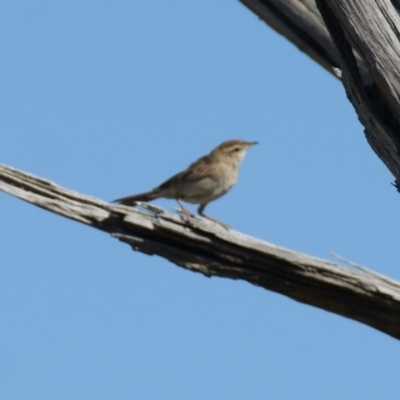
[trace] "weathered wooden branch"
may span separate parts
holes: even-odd
[[[389,169],[395,178],[398,190],[400,186],[400,68],[399,18],[398,13],[400,0],[316,0],[240,0],[244,4],[272,27],[291,41],[301,50],[329,71],[342,78],[348,97],[352,103],[365,130],[366,137],[373,150]],[[341,74],[337,72],[337,68],[341,69]]]
[[[400,32],[399,18],[391,3],[386,0],[317,0],[317,4],[339,52],[341,61],[342,79],[347,94],[365,128],[365,132],[368,142],[396,178],[396,182],[400,182],[400,44],[399,40]],[[368,71],[369,76],[368,81],[361,75],[358,62],[355,57],[356,51]]]
[[[332,66],[339,67],[340,63],[339,55],[320,14],[317,8],[314,0],[240,0],[241,2],[275,30],[286,38],[315,61],[330,72],[333,73]]]
[[[306,54],[335,76],[337,76],[336,72],[331,67],[340,67],[340,58],[339,54],[316,4],[316,0],[239,0],[248,8],[271,27],[290,41],[300,50]],[[400,7],[400,0],[392,0],[391,2],[397,13],[399,13]]]
[[[324,309],[369,325],[396,338],[400,339],[400,283],[365,269],[351,269],[323,260],[282,248],[222,227],[208,220],[194,219],[189,225],[178,216],[155,206],[143,204],[139,209],[112,204],[65,189],[51,182],[0,164],[0,190],[47,210],[107,232],[138,251],[151,255],[158,255],[186,269],[206,275],[245,280],[255,285],[280,293],[298,301]]]

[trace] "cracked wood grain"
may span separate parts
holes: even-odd
[[[291,42],[299,49],[328,71],[337,77],[337,75],[331,67],[340,67],[340,56],[316,4],[316,0],[239,0],[244,5],[272,28]],[[392,4],[397,13],[399,13],[400,7],[400,0],[392,0]]]
[[[0,190],[47,210],[101,230],[129,245],[135,250],[150,255],[158,255],[185,269],[205,275],[244,280],[259,287],[279,293],[301,302],[344,316],[368,325],[396,338],[400,339],[400,283],[366,269],[349,268],[327,261],[279,247],[232,230],[228,231],[219,225],[205,219],[194,219],[189,226],[178,216],[153,205],[144,203],[138,208],[116,205],[63,188],[49,181],[4,165],[0,164]]]
[[[300,50],[306,54],[328,71],[336,76],[332,68],[340,66],[340,59],[339,55],[316,5],[314,0],[241,0],[242,3],[272,28],[289,40]]]
[[[396,183],[400,181],[400,67],[399,17],[391,3],[385,0],[318,0],[317,4],[339,52],[343,81],[346,92],[356,111],[360,121],[364,125],[366,138],[375,152],[396,178]],[[368,81],[360,72],[360,65],[355,58],[355,53],[359,56],[369,75]]]
[[[353,105],[360,121],[365,127],[365,136],[372,149],[395,177],[395,185],[400,192],[400,39],[399,13],[400,1],[394,0],[241,0],[242,3],[278,32],[327,70],[342,80],[347,96]]]

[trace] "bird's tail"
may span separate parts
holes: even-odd
[[[133,205],[134,202],[139,201],[143,201],[145,202],[150,201],[157,198],[158,197],[154,190],[149,192],[146,192],[117,199],[112,201],[113,202],[118,203],[124,205],[129,205],[127,206]]]

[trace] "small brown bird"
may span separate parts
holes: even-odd
[[[199,215],[219,223],[220,222],[204,214],[203,212],[208,203],[219,198],[231,189],[237,180],[238,174],[238,168],[245,156],[247,149],[259,142],[248,142],[241,140],[231,140],[224,142],[214,149],[207,155],[203,156],[193,163],[185,170],[173,176],[159,186],[150,191],[114,200],[114,202],[129,206],[134,204],[137,201],[150,201],[159,198],[176,199],[181,208],[182,212],[188,219],[194,216],[182,205],[181,200],[194,204],[200,204],[197,211]]]

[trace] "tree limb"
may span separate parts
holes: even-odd
[[[396,183],[400,182],[400,67],[399,18],[391,4],[385,0],[317,0],[317,4],[339,52],[341,61],[342,79],[347,94],[365,128],[366,138],[373,149],[396,178]],[[361,59],[363,64],[367,69],[369,77],[367,81],[361,74],[359,64],[355,58],[356,53]]]
[[[219,225],[203,219],[194,219],[189,225],[178,216],[153,205],[143,203],[139,209],[111,204],[61,187],[51,182],[20,171],[0,163],[0,190],[52,212],[107,232],[121,241],[127,243],[135,250],[151,255],[158,255],[186,269],[206,275],[245,280],[255,285],[287,296],[293,299],[358,321],[371,326],[400,340],[400,283],[368,270],[347,268],[327,261],[285,249],[233,231],[228,231]]]
[[[399,0],[316,0],[240,0],[244,4],[272,27],[291,41],[299,48],[331,73],[342,79],[348,98],[352,103],[365,130],[366,137],[371,147],[395,177],[395,185],[400,192],[400,53]],[[341,73],[336,73],[340,67]]]
[[[317,8],[314,0],[241,0],[241,2],[275,30],[285,37],[301,50],[326,69],[331,73],[333,73],[332,67],[338,67],[340,60],[339,55],[320,14]]]
[[[248,8],[273,29],[282,35],[302,51],[328,71],[337,77],[333,67],[340,67],[340,58],[339,54],[316,4],[316,0],[240,0],[242,4]],[[400,0],[392,0],[391,2],[397,13],[399,13],[400,7]]]

